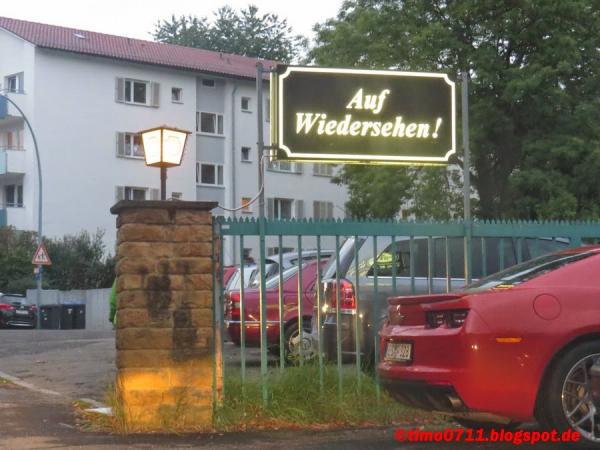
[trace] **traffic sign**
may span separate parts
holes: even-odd
[[[32,264],[37,265],[51,265],[52,263],[45,246],[42,241],[37,248],[32,259]]]

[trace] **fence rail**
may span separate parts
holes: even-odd
[[[225,355],[218,359],[215,375],[227,372],[238,373],[243,384],[251,375],[260,378],[264,403],[269,402],[269,378],[286,370],[289,365],[310,363],[319,365],[319,379],[306,381],[323,384],[323,365],[333,363],[337,368],[339,393],[343,391],[345,373],[354,366],[359,382],[363,368],[376,366],[380,359],[377,332],[385,315],[387,297],[406,294],[444,292],[460,289],[474,278],[479,278],[556,249],[596,242],[600,236],[600,222],[577,222],[557,221],[539,222],[500,220],[496,221],[444,222],[313,220],[271,220],[218,218],[214,223],[216,261],[224,261],[224,239],[232,240],[242,256],[249,241],[254,241],[258,247],[259,261],[247,269],[258,272],[253,275],[240,271],[239,286],[228,290],[218,282],[213,295],[216,344]],[[294,261],[303,263],[286,267],[284,249],[295,248]],[[223,280],[223,265],[214,265],[214,280]],[[267,242],[272,244],[276,254],[267,259]],[[249,373],[260,360],[260,371]],[[247,285],[249,275],[256,281],[254,286]],[[227,395],[226,382],[220,395]],[[237,361],[226,366],[225,361]]]

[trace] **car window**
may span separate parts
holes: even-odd
[[[339,255],[340,259],[339,263],[341,276],[349,277],[354,276],[354,264],[352,264],[355,253],[355,241],[354,236],[350,238],[346,239],[340,247]],[[331,279],[336,277],[336,262],[335,251],[331,256],[327,265],[323,271],[322,279]],[[367,238],[359,237],[357,245],[359,253]]]
[[[395,242],[395,253],[396,275],[400,277],[410,277],[410,240],[405,239]],[[414,276],[418,277],[428,277],[428,272],[427,239],[421,238],[415,238],[413,241],[413,256],[415,264]],[[391,243],[378,255],[376,264],[377,268],[377,275],[381,277],[391,277],[393,274],[393,244]],[[368,267],[367,276],[374,276],[375,272],[375,265],[372,258],[367,260]]]
[[[526,262],[519,264],[480,280],[470,285],[466,290],[468,292],[476,292],[493,288],[501,285],[509,287],[522,283],[549,272],[560,268],[566,265],[589,257],[598,253],[589,251],[587,252],[565,254],[561,253],[548,254]]]
[[[542,238],[525,238],[525,251],[528,258],[536,258],[543,255],[565,249],[569,246],[569,241],[564,239],[556,240],[558,239]]]
[[[283,271],[282,275],[284,283],[298,272],[298,266],[294,266]],[[265,288],[268,289],[276,287],[279,285],[279,274],[278,274],[266,280],[265,284]]]

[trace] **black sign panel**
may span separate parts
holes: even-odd
[[[285,160],[396,164],[444,164],[455,151],[455,85],[445,74],[279,66],[271,82],[273,104],[271,125],[272,129],[271,141],[276,149],[276,159]]]

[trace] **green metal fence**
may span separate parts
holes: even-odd
[[[362,370],[377,365],[380,357],[376,334],[385,316],[387,296],[448,291],[462,288],[472,280],[553,250],[596,242],[600,235],[600,222],[559,222],[494,221],[454,222],[265,220],[217,218],[214,223],[215,248],[214,283],[214,333],[215,351],[223,356],[217,360],[214,375],[238,372],[243,384],[251,376],[260,378],[263,403],[269,402],[269,377],[277,371],[282,372],[291,364],[318,364],[320,377],[306,382],[323,383],[323,366],[328,363],[337,366],[339,393],[343,390],[345,373],[355,369],[360,381]],[[227,291],[223,283],[226,239],[239,255],[244,254],[250,242],[257,254],[256,264],[239,271],[239,286]],[[284,249],[294,248],[296,261],[309,261],[289,270],[285,268]],[[256,280],[255,286],[246,286],[249,275]],[[293,354],[291,342],[300,343]],[[226,382],[220,395],[228,395]],[[274,253],[267,261],[267,248]],[[295,287],[290,295],[290,283]]]

